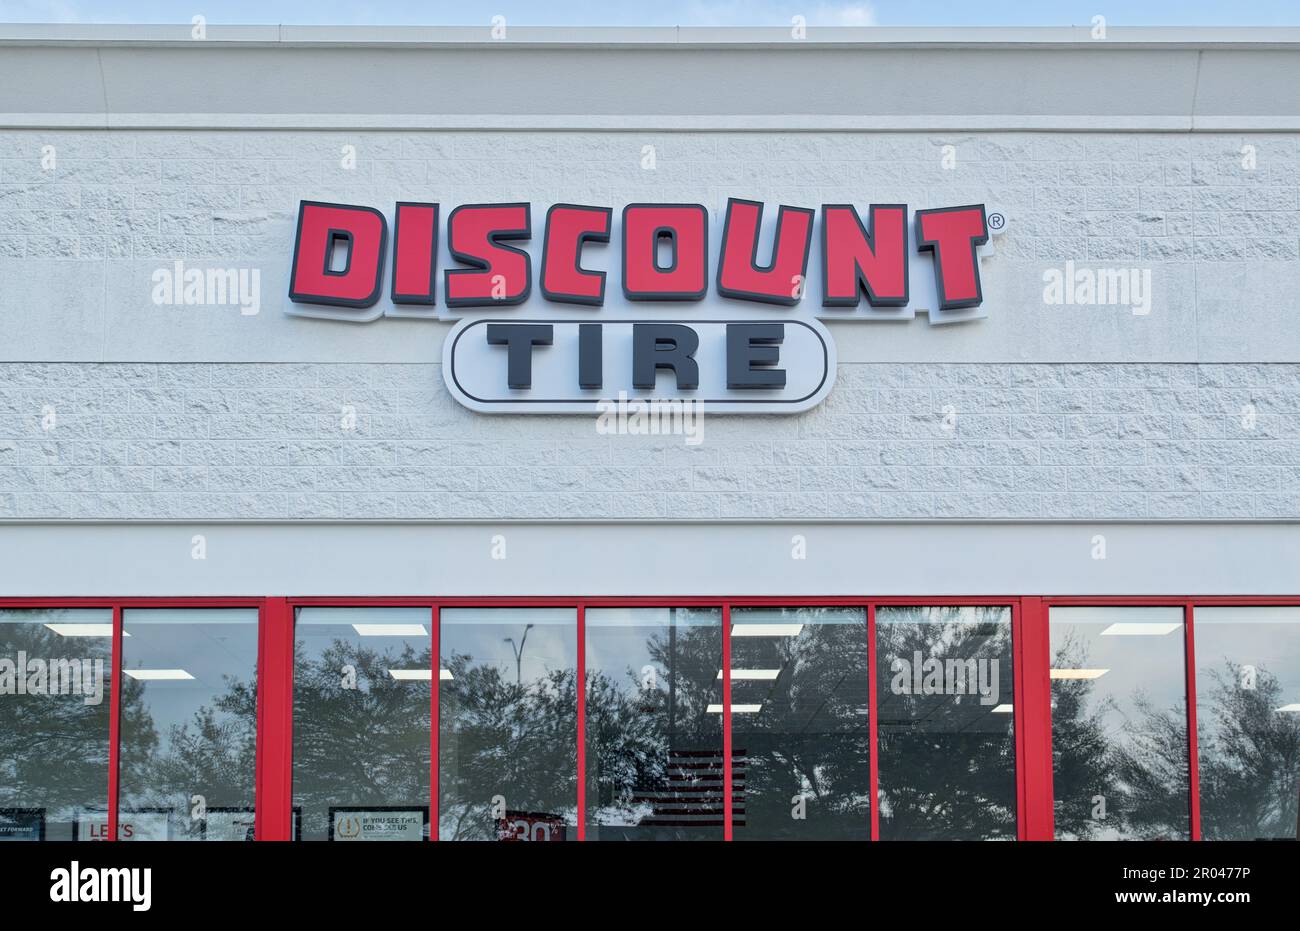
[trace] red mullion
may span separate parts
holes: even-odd
[[[875,604],[868,604],[867,610],[868,670],[869,778],[870,806],[870,840],[879,841],[879,763],[878,740],[878,720],[877,653]]]
[[[1017,840],[1028,840],[1027,781],[1025,743],[1025,730],[1022,718],[1025,709],[1024,664],[1022,653],[1024,621],[1021,603],[1017,601],[1011,605],[1012,621],[1013,699],[1013,730],[1015,769],[1017,792]]]
[[[259,840],[289,841],[293,839],[292,770],[293,748],[293,660],[295,636],[294,609],[284,597],[266,598],[259,616],[259,639],[257,705],[258,723],[255,795],[255,837]]]
[[[112,628],[110,702],[108,793],[107,805],[108,811],[106,840],[118,841],[118,805],[120,792],[119,775],[120,753],[120,723],[122,660],[122,610],[120,605],[114,605],[112,611]]]
[[[586,674],[585,651],[586,632],[585,615],[585,604],[579,604],[576,609],[577,632],[576,711],[576,767],[577,771],[576,798],[576,832],[578,842],[586,841],[585,809],[586,805],[586,697],[585,692]]]
[[[1202,840],[1201,823],[1197,721],[1197,701],[1194,635],[1194,604],[1188,601],[1185,605],[1185,653],[1189,764],[1190,818],[1190,840],[1198,841]]]
[[[440,605],[434,604],[431,608],[431,646],[432,668],[430,756],[430,842],[439,841],[440,821],[440,694],[441,670],[440,647]]]
[[[256,716],[254,810],[254,836],[257,841],[263,839],[265,832],[264,820],[265,784],[268,775],[266,759],[266,743],[265,739],[267,711],[266,686],[268,680],[267,659],[269,634],[268,611],[264,605],[259,609],[258,628],[258,644],[256,664]]]
[[[1013,652],[1015,693],[1013,711],[1013,723],[1016,735],[1016,762],[1018,797],[1018,834],[1022,840],[1047,841],[1054,839],[1052,742],[1051,723],[1050,636],[1048,608],[1041,597],[1023,597],[1013,608]]]
[[[731,678],[731,603],[724,603],[722,607],[723,735],[723,783],[724,841],[729,842],[733,840],[733,792]]]

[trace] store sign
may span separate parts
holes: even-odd
[[[612,208],[559,203],[548,207],[541,236],[534,236],[530,203],[462,204],[443,219],[436,203],[398,202],[389,217],[373,207],[302,201],[298,214],[286,312],[301,316],[366,323],[380,316],[456,320],[442,351],[444,381],[457,401],[480,412],[596,412],[605,399],[691,400],[711,412],[798,412],[823,401],[834,382],[836,351],[823,320],[910,320],[921,310],[933,325],[983,318],[980,257],[989,240],[990,218],[983,204],[910,211],[905,204],[872,204],[863,217],[852,204],[827,204],[816,210],[781,205],[767,226],[762,203],[731,198],[719,226],[700,204],[636,203],[625,206],[616,224]]]

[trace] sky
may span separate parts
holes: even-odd
[[[1108,26],[1188,26],[1300,25],[1300,0],[1111,0],[875,0],[581,0],[287,0],[37,0],[0,0],[0,22],[189,23],[194,15],[203,15],[209,24],[280,24],[453,25],[487,24],[499,14],[515,25],[789,25],[794,15],[804,16],[808,25],[899,26],[938,25],[1043,26],[1089,25],[1095,15],[1105,16]]]

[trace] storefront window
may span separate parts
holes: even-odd
[[[346,608],[304,607],[297,611],[294,674],[294,805],[301,809],[301,837],[311,840],[420,840],[428,837],[432,663],[431,609],[427,608]]]
[[[721,609],[714,608],[590,608],[586,610],[586,831],[589,840],[722,840],[724,830],[722,657]]]
[[[1200,802],[1202,837],[1208,840],[1300,839],[1300,812],[1296,809],[1300,788],[1300,607],[1196,607],[1194,617]]]
[[[252,840],[256,761],[258,609],[132,609],[123,610],[118,827],[120,840]]]
[[[107,827],[112,620],[111,609],[0,609],[0,840],[102,840]]]
[[[739,840],[870,840],[870,757],[868,641],[866,611],[861,608],[806,607],[790,608],[732,608],[731,655],[732,720],[735,796],[733,838]]]
[[[1058,839],[1185,839],[1190,836],[1189,773],[1183,608],[1173,607],[1053,607],[1050,612],[1050,631],[1055,832]]]
[[[574,608],[442,608],[441,613],[440,651],[442,659],[439,704],[439,840],[576,840],[577,804],[577,622]]]
[[[878,607],[876,613],[880,839],[1014,839],[1017,835],[1011,615],[1009,607]]]

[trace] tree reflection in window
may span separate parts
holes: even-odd
[[[119,830],[122,839],[241,840],[250,836],[255,806],[256,692],[258,609],[182,608],[178,609],[130,608],[123,610],[122,684],[139,706],[121,719]],[[175,674],[178,678],[151,678]]]
[[[112,611],[108,609],[58,609],[0,609],[0,746],[0,831],[6,840],[59,840],[89,839],[88,830],[77,831],[77,821],[101,823],[88,814],[106,810],[108,781]],[[77,661],[79,692],[64,688],[50,695],[48,673],[50,663]],[[123,718],[132,719],[140,714],[138,689],[127,688],[123,697]],[[41,680],[32,678],[42,666],[46,670],[44,684],[37,689],[29,689]],[[80,674],[100,677],[93,683]]]
[[[880,839],[1016,839],[1016,796],[1011,621],[1008,606],[938,607],[880,607],[876,611],[880,821]]]
[[[439,838],[445,840],[575,840],[577,819],[576,614],[575,609],[444,608],[441,612],[440,650],[443,658],[440,688],[439,791]]]
[[[1300,607],[1196,607],[1195,612],[1195,638],[1200,805],[1204,840],[1300,839],[1300,621]]]
[[[399,808],[413,813],[428,809],[430,794],[430,735],[432,664],[431,613],[430,609],[300,608],[296,624],[293,745],[294,805],[302,808],[302,838],[320,841],[330,836],[330,808]]]
[[[732,608],[732,718],[735,785],[733,836],[737,840],[870,840],[870,749],[867,620],[864,608],[810,607],[780,608]]]
[[[1060,839],[1185,839],[1190,836],[1190,783],[1187,726],[1183,613],[1180,607],[1054,607],[1050,614],[1050,633],[1055,835]]]
[[[587,838],[594,840],[721,840],[723,828],[722,691],[718,674],[722,667],[720,609],[662,608],[591,608],[586,611],[587,687],[586,724],[587,754]]]

